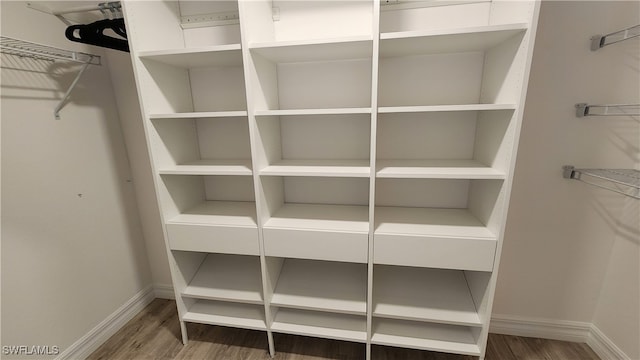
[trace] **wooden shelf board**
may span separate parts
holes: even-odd
[[[378,107],[378,113],[403,113],[426,112],[443,112],[466,111],[488,111],[511,110],[515,110],[516,106],[515,104],[462,104],[458,105],[438,105],[416,106],[398,106]]]
[[[375,209],[376,218],[375,230],[375,234],[412,235],[445,237],[464,238],[471,238],[479,240],[496,241],[496,236],[481,222],[466,209],[419,208],[401,207],[386,207],[380,206]]]
[[[485,51],[509,39],[517,34],[522,33],[527,29],[528,25],[523,23],[515,24],[493,25],[486,26],[462,28],[450,30],[426,30],[380,33],[380,57],[386,57],[421,55],[480,51]]]
[[[330,231],[340,231],[356,233],[368,233],[369,229],[368,220],[368,206],[350,205],[303,204],[285,204],[264,224],[264,228],[281,229],[294,229],[307,230]]]
[[[188,162],[170,167],[163,167],[158,170],[159,173],[163,175],[243,175],[252,176],[251,159],[206,159]]]
[[[252,53],[258,54],[274,62],[279,63],[318,61],[347,60],[352,59],[372,58],[373,44],[372,37],[368,36],[354,36],[350,37],[337,39],[293,41],[281,41],[249,44],[249,47]]]
[[[266,325],[263,307],[255,305],[212,301],[206,300],[199,300],[193,304],[187,312],[183,315],[182,320],[188,322],[207,324],[259,330],[266,330]]]
[[[197,298],[201,299],[231,301],[263,305],[260,261],[259,257],[219,254],[208,254],[196,273],[182,293],[183,297]]]
[[[373,344],[392,346],[398,346],[424,350],[452,353],[475,356],[480,356],[480,349],[469,328],[463,326],[434,324],[408,321],[385,319],[374,319],[371,342]]]
[[[327,108],[325,109],[295,109],[273,110],[257,110],[255,113],[256,116],[285,116],[308,115],[336,115],[359,114],[371,114],[372,110],[371,108]]]
[[[374,267],[373,304],[373,315],[379,317],[408,320],[430,321],[440,323],[474,326],[482,326],[478,315],[464,275],[463,271],[410,267],[388,266],[379,266]]]
[[[340,340],[360,342],[366,342],[367,338],[366,331],[366,318],[362,316],[329,313],[280,308],[276,313],[273,324],[271,326],[271,330],[275,332]]]
[[[177,49],[153,51],[143,51],[138,54],[141,59],[147,59],[186,69],[203,67],[242,66],[241,44],[230,44],[228,45],[210,46],[206,47],[185,49]]]
[[[369,177],[370,173],[369,160],[281,160],[260,170],[260,175],[273,176],[302,176],[325,177]]]
[[[149,118],[153,120],[158,119],[183,119],[206,118],[236,117],[246,117],[248,113],[246,110],[226,111],[204,112],[196,112],[174,113],[170,113],[150,114]]]
[[[286,259],[282,269],[271,301],[271,305],[303,309],[327,311],[359,315],[366,315],[367,273],[367,267],[363,264]]]
[[[215,225],[257,228],[256,206],[254,202],[215,201],[205,201],[171,219],[166,223],[179,224]]]
[[[501,171],[494,169],[474,160],[377,160],[376,165],[376,177],[381,178],[420,178],[443,179],[496,179],[501,180],[505,179],[505,174]]]

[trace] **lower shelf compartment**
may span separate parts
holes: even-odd
[[[373,344],[416,349],[460,354],[464,355],[479,356],[480,350],[476,338],[472,332],[472,328],[461,326],[428,323],[424,322],[408,321],[385,319],[374,319],[371,342]]]
[[[188,310],[182,317],[182,321],[207,324],[258,330],[266,330],[266,325],[264,311],[264,306],[244,304],[205,300],[197,300],[190,305],[187,303]]]
[[[324,338],[358,342],[366,342],[367,338],[366,329],[366,316],[361,316],[300,310],[293,309],[279,308],[274,311],[274,320],[270,329],[274,332],[317,337]]]

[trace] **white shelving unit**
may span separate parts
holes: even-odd
[[[477,1],[384,5],[377,1],[226,0],[208,1],[124,2],[135,72],[175,289],[184,343],[188,342],[185,321],[266,331],[271,355],[275,354],[274,332],[352,341],[366,344],[366,359],[375,358],[376,345],[484,356],[508,202],[539,6],[535,1]],[[200,19],[238,13],[238,21],[196,23]]]

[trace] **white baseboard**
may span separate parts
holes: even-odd
[[[632,360],[610,339],[592,323],[560,320],[530,318],[507,315],[494,314],[492,317],[489,331],[492,333],[517,336],[530,337],[585,343],[603,360]]]
[[[153,287],[154,292],[156,298],[167,299],[175,299],[175,295],[174,290],[172,285],[164,284],[154,284]]]
[[[100,346],[150,303],[154,300],[155,296],[153,287],[150,285],[135,295],[119,308],[99,324],[57,356],[55,360],[78,359],[85,359]]]
[[[590,335],[586,342],[591,348],[601,359],[606,360],[631,360],[631,358],[624,353],[620,348],[615,345],[612,340],[607,337],[596,325],[592,325]]]
[[[592,325],[592,323],[561,320],[531,318],[507,315],[494,314],[491,319],[490,328],[491,333],[528,337],[532,337],[586,343],[589,337]]]

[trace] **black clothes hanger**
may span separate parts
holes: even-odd
[[[65,35],[69,40],[82,43],[128,52],[129,52],[129,46],[126,37],[127,37],[124,19],[120,18],[121,19],[106,19],[97,21],[90,24],[82,25],[73,25],[68,27],[65,31]],[[125,39],[116,38],[103,34],[106,29],[110,29],[120,36],[124,37]]]

